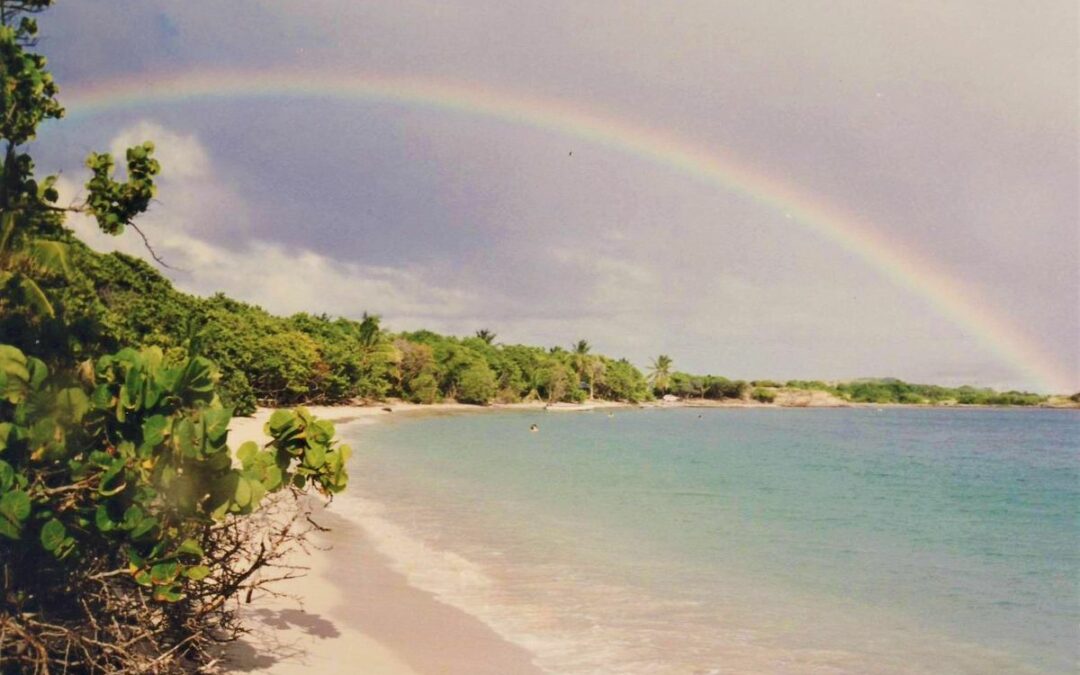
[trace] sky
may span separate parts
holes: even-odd
[[[1061,391],[1080,390],[1080,253],[1076,4],[1070,1],[1014,2],[716,1],[464,2],[67,0],[40,18],[45,52],[69,104],[69,119],[46,125],[34,150],[40,171],[60,171],[66,198],[79,197],[85,154],[154,139],[163,167],[157,200],[141,223],[173,270],[162,270],[184,290],[205,294],[221,291],[279,313],[380,314],[392,330],[425,328],[462,335],[487,327],[502,341],[565,346],[584,337],[597,351],[645,365],[658,353],[670,354],[679,369],[741,378],[828,379],[893,376],[915,381]],[[230,94],[227,78],[217,96],[110,106],[79,115],[78,101],[127,83],[151,90],[184,75],[226,72],[265,76],[280,72],[330,84],[364,78],[428,82],[553,110],[579,110],[599,125],[657,135],[831,207],[910,265],[900,276],[803,221],[798,203],[752,198],[742,186],[710,180],[648,155],[551,125],[423,104],[316,96]],[[145,255],[135,237],[107,238],[77,218],[70,224],[97,248]]]

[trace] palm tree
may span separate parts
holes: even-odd
[[[589,399],[594,399],[594,383],[593,362],[596,358],[589,354],[591,347],[587,341],[582,339],[571,346],[571,362],[574,369],[580,377],[586,379],[589,385]]]
[[[475,336],[483,341],[488,344],[491,345],[496,337],[496,333],[487,329],[480,329],[475,332]]]
[[[648,380],[657,391],[666,392],[670,385],[671,375],[671,371],[673,363],[671,357],[662,354],[652,361]]]
[[[21,236],[16,231],[17,214],[7,210],[0,219],[0,289],[11,291],[38,315],[51,318],[56,314],[55,307],[38,282],[40,278],[57,275],[66,277],[71,273],[67,257],[67,246],[61,242],[37,238],[25,235]],[[0,296],[0,307],[4,300]]]
[[[362,316],[362,319],[359,327],[358,334],[361,345],[366,348],[371,348],[378,342],[381,332],[380,325],[381,317],[373,314],[369,314],[365,311]]]

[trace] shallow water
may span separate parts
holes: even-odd
[[[1070,411],[898,409],[619,410],[584,413],[511,412],[422,418],[363,428],[342,508],[414,584],[483,619],[504,636],[534,651],[538,664],[556,673],[898,672],[1073,672],[1077,669],[1080,616],[1080,415]]]

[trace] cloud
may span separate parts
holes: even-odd
[[[301,311],[358,317],[365,310],[383,314],[406,325],[443,324],[447,318],[473,313],[479,299],[466,292],[430,284],[417,271],[337,261],[313,251],[290,245],[251,239],[237,246],[225,246],[209,240],[205,234],[219,228],[247,228],[250,209],[246,202],[213,167],[208,150],[194,134],[180,134],[152,121],[141,121],[119,132],[109,145],[113,153],[122,156],[124,148],[153,138],[163,170],[158,186],[162,196],[138,222],[158,254],[173,270],[161,270],[182,290],[205,295],[220,291],[233,297],[261,305],[272,313],[289,314]],[[68,226],[89,245],[98,251],[117,251],[150,260],[151,256],[140,238],[129,232],[116,238],[102,233],[92,218],[76,214],[68,219]],[[62,204],[78,201],[82,189],[66,175],[58,182]]]
[[[155,144],[155,156],[162,165],[163,170],[159,181],[188,181],[195,180],[206,181],[212,177],[209,157],[206,150],[193,134],[183,134],[172,131],[155,122],[144,120],[124,129],[110,141],[110,152],[121,162],[127,148],[151,141]]]

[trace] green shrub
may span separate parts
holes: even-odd
[[[234,415],[246,417],[254,414],[257,404],[255,394],[246,376],[242,371],[232,370],[219,381],[218,390],[223,405],[232,410]]]
[[[773,403],[776,398],[776,393],[774,390],[762,388],[755,388],[751,395],[753,399],[763,403]]]
[[[9,638],[0,643],[0,661],[25,670],[66,664],[70,654],[82,661],[85,670],[139,669],[154,658],[166,659],[171,644],[187,644],[189,653],[208,641],[213,626],[227,626],[231,618],[224,601],[253,583],[251,574],[268,562],[262,555],[252,557],[236,521],[258,509],[267,493],[311,487],[327,495],[341,491],[347,483],[346,464],[351,450],[334,442],[334,425],[314,418],[304,409],[274,412],[265,428],[273,440],[265,447],[245,442],[233,455],[226,440],[231,416],[214,390],[214,365],[199,356],[167,367],[159,349],[125,349],[83,367],[79,379],[50,371],[44,363],[8,345],[0,345],[0,562],[3,584],[0,619]]]
[[[478,361],[465,368],[459,376],[457,384],[457,400],[464,403],[471,403],[485,405],[489,403],[495,395],[497,384],[495,374],[484,362]]]
[[[411,400],[416,403],[429,404],[436,403],[439,399],[439,389],[438,382],[434,375],[428,371],[424,371],[409,382],[409,389],[411,396]]]

